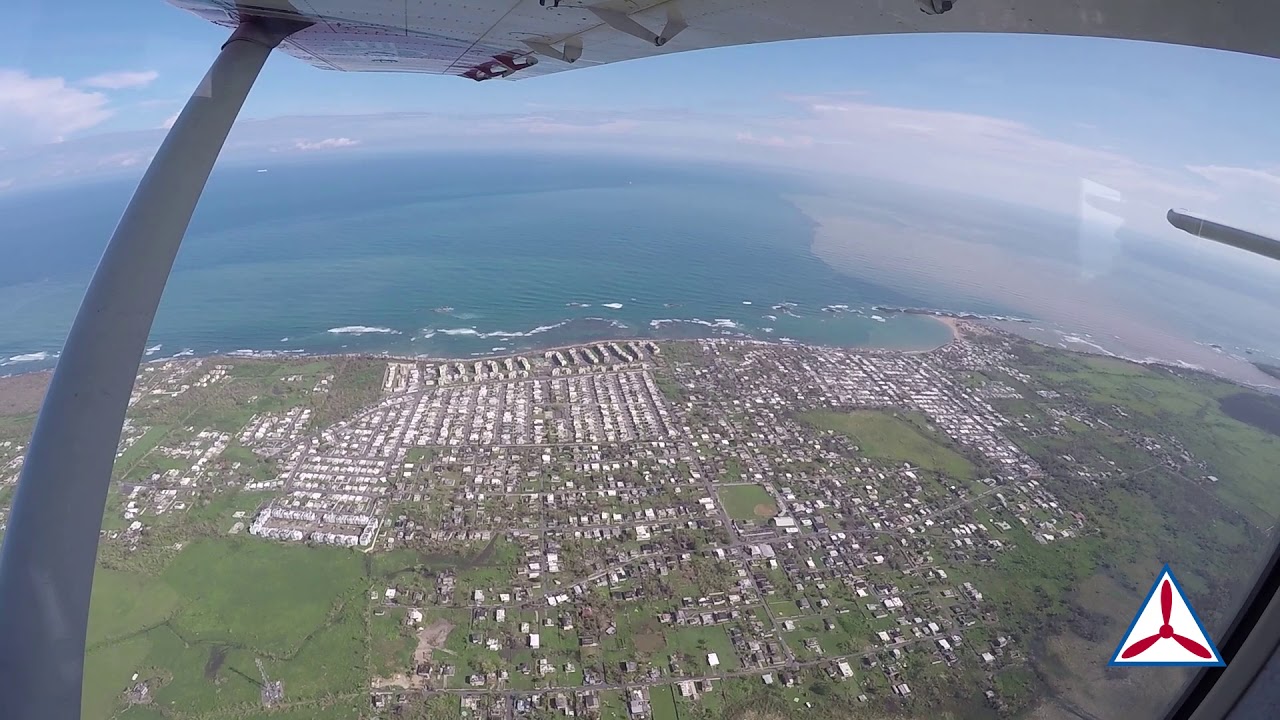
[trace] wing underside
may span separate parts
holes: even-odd
[[[998,32],[1076,35],[1168,42],[1280,57],[1280,3],[1263,0],[954,0],[816,0],[435,0],[167,0],[172,4],[220,25],[235,27],[241,12],[262,15],[286,14],[311,19],[315,24],[289,38],[281,49],[320,68],[345,71],[381,71],[450,74],[480,80],[507,77],[515,79],[681,51],[802,38],[920,32]]]

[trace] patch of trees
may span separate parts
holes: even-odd
[[[1090,642],[1098,642],[1106,638],[1110,622],[1106,614],[1081,607],[1071,602],[1070,607],[1070,614],[1067,619],[1067,625],[1074,634]]]
[[[1230,417],[1253,426],[1271,434],[1280,436],[1280,397],[1266,396],[1252,393],[1240,392],[1219,399],[1220,409]]]

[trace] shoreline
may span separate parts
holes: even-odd
[[[927,317],[948,330],[946,340],[926,347],[905,348],[802,340],[774,335],[762,336],[745,332],[717,333],[712,326],[684,335],[630,335],[618,337],[601,336],[569,342],[460,354],[415,353],[391,350],[242,350],[199,353],[185,349],[176,354],[153,358],[144,356],[139,366],[176,361],[217,359],[242,360],[349,358],[395,360],[409,362],[472,362],[545,353],[601,343],[659,343],[713,341],[837,348],[869,353],[926,354],[965,338],[969,327],[978,326],[1018,336],[1033,343],[1058,350],[1090,356],[1114,358],[1146,367],[1158,367],[1176,371],[1201,373],[1256,390],[1280,394],[1280,383],[1256,382],[1176,360],[1152,357],[1136,357],[1098,347],[1093,349],[1075,349],[1060,339],[1054,341],[1017,330],[1022,326],[1039,330],[1030,319],[926,308],[879,306],[874,304],[867,309],[889,316]],[[42,374],[51,375],[59,354],[51,351],[48,355],[52,363],[21,370],[11,365],[0,369],[0,382],[17,382],[16,378],[32,378]]]
[[[631,335],[620,337],[603,337],[524,348],[481,352],[464,355],[417,354],[392,351],[254,350],[216,351],[205,353],[183,351],[162,357],[143,357],[138,366],[177,361],[220,359],[277,359],[358,358],[429,362],[469,362],[551,352],[601,343],[666,343],[695,342],[704,340],[818,347],[832,347],[865,352],[917,354],[932,352],[961,338],[960,328],[965,321],[959,318],[937,315],[928,315],[948,329],[947,339],[930,347],[908,348],[815,342],[810,342],[784,337],[759,337],[741,332],[725,335],[708,332],[679,337],[658,335],[654,336]],[[21,377],[53,373],[59,353],[49,352],[54,365],[0,373],[0,381]],[[912,313],[884,310],[895,315]]]
[[[946,341],[929,348],[905,349],[875,346],[847,345],[800,341],[789,339],[752,337],[741,334],[737,336],[723,336],[710,334],[693,337],[666,337],[634,336],[603,338],[529,348],[480,353],[466,356],[442,356],[423,354],[400,354],[393,351],[319,352],[291,351],[258,351],[183,355],[144,360],[142,365],[172,361],[201,360],[216,358],[235,359],[273,359],[288,358],[309,359],[339,357],[346,358],[381,359],[423,362],[470,362],[528,355],[535,355],[606,343],[651,343],[660,344],[699,342],[703,341],[836,348],[862,352],[884,353],[922,354],[935,351],[961,339],[960,329],[965,321],[953,317],[954,322],[943,322],[950,330],[950,336]],[[31,372],[52,372],[47,369]]]
[[[954,316],[933,315],[934,319],[949,328],[952,336],[952,342],[961,339],[961,330],[967,322]]]
[[[265,350],[244,352],[238,351],[144,359],[143,364],[191,358],[263,358],[296,357],[302,358],[339,357],[381,358],[425,362],[468,362],[545,353],[604,343],[676,343],[704,341],[734,342],[838,348],[867,352],[883,352],[917,354],[932,352],[962,338],[961,329],[970,319],[949,315],[910,312],[901,310],[881,309],[887,313],[898,315],[918,315],[927,316],[939,322],[949,330],[947,339],[930,347],[906,349],[873,345],[858,345],[804,341],[782,337],[759,337],[743,332],[728,334],[705,333],[682,337],[655,335],[630,335],[619,337],[604,337],[518,349],[480,352],[462,356],[457,355],[405,354],[392,351],[318,352]]]
[[[712,342],[836,348],[865,353],[896,353],[922,356],[968,338],[976,325],[985,331],[1008,334],[1034,344],[1073,355],[1089,357],[1107,357],[1143,367],[1205,376],[1264,393],[1280,394],[1280,386],[1254,384],[1199,368],[1189,367],[1170,361],[1149,358],[1138,359],[1107,352],[1094,352],[1053,345],[1002,326],[999,321],[982,318],[961,317],[957,314],[937,314],[920,312],[931,317],[950,331],[948,340],[931,348],[906,350],[881,347],[836,345],[772,338],[705,336],[681,338],[632,337],[599,339],[530,349],[487,353],[482,356],[461,357],[397,354],[390,351],[374,352],[321,352],[259,351],[199,354],[195,353],[143,360],[138,367],[160,363],[217,360],[296,360],[300,362],[334,358],[436,363],[471,362],[546,353],[602,343],[682,343],[708,341]],[[54,368],[42,368],[0,375],[0,389],[14,383],[24,386],[39,385],[41,397]]]
[[[877,343],[805,338],[812,332],[800,333],[801,337],[791,337],[784,333],[774,333],[771,328],[750,328],[737,321],[727,321],[722,325],[696,318],[651,321],[649,331],[618,325],[606,318],[577,318],[581,320],[609,322],[613,332],[624,330],[631,334],[612,335],[609,330],[586,332],[576,339],[556,338],[545,344],[532,339],[541,333],[513,333],[495,339],[494,345],[515,345],[511,347],[485,349],[469,352],[465,349],[417,352],[402,341],[406,334],[374,332],[353,334],[352,348],[325,347],[303,348],[251,348],[195,351],[188,347],[165,354],[144,354],[140,364],[195,358],[223,357],[234,358],[347,356],[390,357],[428,361],[470,361],[505,357],[523,353],[537,353],[602,342],[665,342],[707,339],[722,339],[849,348],[870,351],[909,352],[926,352],[953,341],[957,335],[949,325],[946,339],[930,338],[928,342]],[[48,350],[16,356],[7,363],[0,364],[0,378],[52,370],[56,366],[60,350]],[[380,349],[378,338],[399,336],[401,341],[387,343],[401,346],[394,349]],[[882,312],[888,316],[903,316],[916,314],[886,307]],[[859,311],[847,315],[847,319],[869,320]],[[816,312],[798,317],[826,320],[825,316]],[[12,361],[17,357],[29,357],[32,362]],[[874,306],[867,305],[866,309],[869,313]],[[361,337],[369,338],[363,341],[353,339]]]

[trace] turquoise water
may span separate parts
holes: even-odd
[[[427,155],[222,168],[212,178],[180,253],[152,333],[152,357],[242,350],[369,351],[457,357],[609,337],[748,336],[818,343],[899,348],[928,348],[946,340],[946,328],[927,318],[899,316],[871,319],[873,304],[914,305],[916,297],[830,268],[812,253],[813,226],[783,195],[806,190],[802,177],[745,173],[742,169],[567,157]],[[7,195],[0,205],[0,356],[7,372],[45,365],[59,349],[97,258],[136,181],[129,179],[27,195]],[[859,313],[822,311],[828,305],[846,305]],[[774,308],[792,302],[791,314]]]

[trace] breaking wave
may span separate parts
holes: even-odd
[[[722,329],[736,329],[740,328],[740,324],[730,319],[715,319],[712,321],[694,318],[695,319],[658,319],[650,321],[650,327],[657,329],[667,324],[685,323],[702,325],[708,327]]]
[[[554,324],[538,326],[526,331],[511,331],[499,330],[487,332],[482,332],[474,328],[435,329],[431,328],[424,329],[419,337],[423,339],[428,339],[438,334],[442,334],[450,336],[467,336],[481,338],[512,338],[527,337],[548,332],[566,325],[573,321],[565,320]]]
[[[383,327],[361,326],[357,325],[355,326],[346,326],[328,329],[327,332],[333,334],[350,334],[354,335],[371,334],[402,334],[398,331],[390,328]]]
[[[40,351],[40,352],[21,354],[10,357],[0,365],[8,365],[12,364],[42,361],[57,357],[58,353],[54,352]]]

